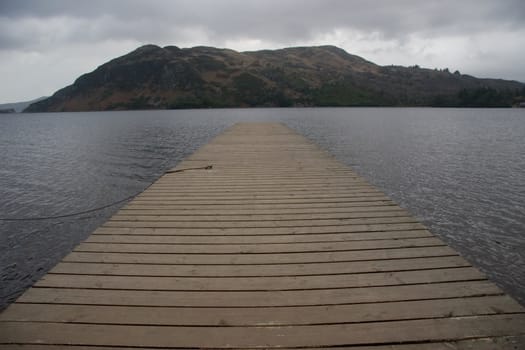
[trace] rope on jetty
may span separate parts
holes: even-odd
[[[99,211],[122,203],[132,199],[146,190],[151,186],[154,182],[149,185],[140,191],[133,194],[127,197],[110,203],[105,205],[90,209],[82,211],[67,214],[52,216],[40,217],[18,218],[0,218],[0,221],[36,221],[56,219],[71,217],[90,213]],[[170,174],[183,172],[193,170],[209,170],[213,168],[212,164],[203,167],[187,168],[166,171],[164,174]]]

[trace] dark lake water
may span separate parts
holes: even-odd
[[[236,121],[281,121],[322,146],[386,193],[399,204],[408,210],[510,294],[525,304],[525,109],[329,108],[302,109],[257,109],[115,112],[7,115],[0,117],[0,218],[26,218],[67,214],[104,205],[139,192],[172,166]],[[115,206],[94,213],[68,218],[37,221],[0,221],[0,309],[15,299],[120,207]]]

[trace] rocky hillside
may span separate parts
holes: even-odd
[[[525,85],[517,82],[491,79],[480,79],[447,70],[422,69],[418,67],[380,66],[333,46],[301,47],[250,52],[237,52],[232,50],[207,47],[198,47],[183,49],[174,46],[160,47],[153,45],[145,45],[128,54],[105,63],[92,72],[81,76],[73,84],[58,91],[54,95],[27,108],[28,112],[73,111],[226,107],[272,106],[509,106],[525,100]]]

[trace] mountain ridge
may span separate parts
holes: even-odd
[[[27,108],[31,104],[42,100],[48,98],[47,96],[43,96],[41,97],[26,101],[20,101],[16,102],[4,103],[0,104],[0,109],[3,110],[12,109],[17,113],[21,112],[22,111]]]
[[[84,111],[188,108],[317,106],[418,106],[507,107],[525,101],[525,84],[518,82],[499,79],[479,79],[471,76],[445,70],[397,66],[381,66],[334,46],[294,47],[281,49],[239,52],[229,49],[200,46],[185,48],[147,44],[129,53],[106,62],[91,72],[82,75],[71,85],[59,90],[49,98],[30,105],[25,111],[31,112]]]

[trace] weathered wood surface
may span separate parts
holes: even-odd
[[[202,168],[212,164],[212,169],[197,169],[167,174],[122,209],[0,315],[0,347],[7,349],[37,349],[208,348],[280,348],[284,349],[337,347],[356,350],[525,349],[525,310],[461,257],[383,194],[318,147],[281,124],[267,123],[240,123],[229,129],[179,165],[176,169]]]

